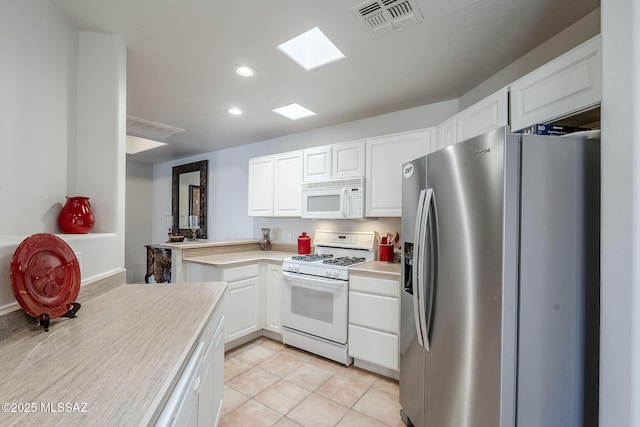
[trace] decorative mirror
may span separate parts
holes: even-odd
[[[197,238],[207,239],[207,192],[208,160],[201,161],[173,167],[172,174],[172,210],[174,235],[180,234],[188,238],[192,236],[192,232],[189,219],[190,216],[196,216],[198,219],[197,223],[199,228],[195,229]]]

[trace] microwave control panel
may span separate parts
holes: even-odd
[[[345,211],[344,213],[347,218],[363,218],[363,193],[362,188],[355,187],[351,188],[347,191],[347,199],[345,205]]]

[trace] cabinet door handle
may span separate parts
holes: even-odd
[[[195,379],[194,384],[194,389],[193,387],[194,392],[197,392],[199,388],[201,381],[200,376],[199,376]]]

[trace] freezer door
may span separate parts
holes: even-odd
[[[459,427],[500,426],[501,383],[503,236],[505,130],[498,130],[430,154],[427,158],[427,185],[433,190],[437,206],[437,228],[438,238],[437,275],[434,288],[433,319],[430,351],[426,353],[425,414],[427,427]]]
[[[417,260],[414,253],[414,248],[421,242],[416,242],[416,226],[418,219],[422,214],[420,207],[420,196],[426,194],[426,156],[403,165],[403,176],[402,199],[403,209],[401,233],[402,241],[402,282],[401,305],[400,356],[400,402],[404,415],[410,418],[411,422],[417,427],[424,426],[424,373],[425,351],[418,334],[417,325],[421,322],[415,315],[414,297],[418,295],[414,279],[414,264]]]

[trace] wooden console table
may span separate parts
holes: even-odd
[[[145,245],[147,253],[147,271],[144,279],[145,283],[149,283],[149,279],[152,275],[156,283],[160,283],[171,282],[172,253],[171,249],[154,245]]]

